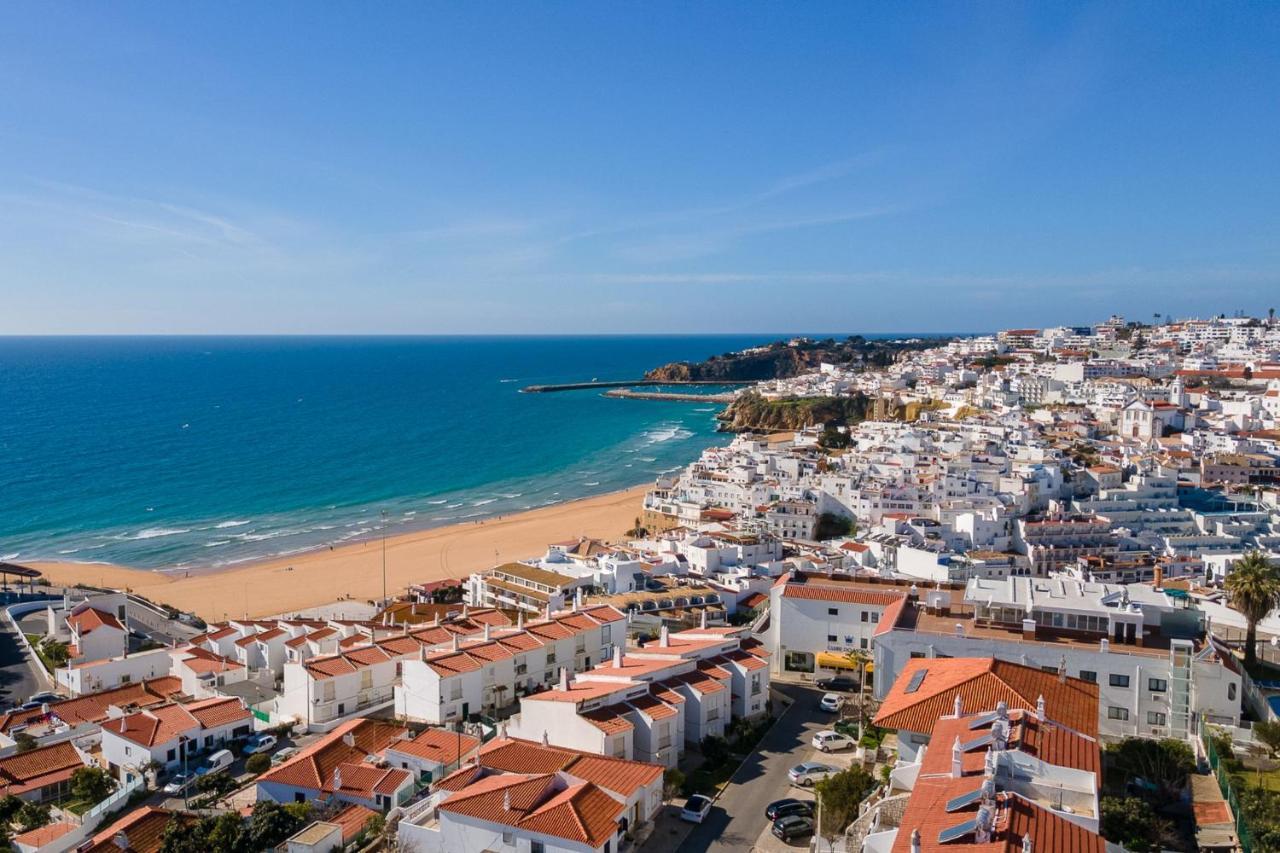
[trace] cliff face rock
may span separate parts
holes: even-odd
[[[720,430],[733,432],[795,430],[821,423],[831,423],[841,425],[855,425],[866,418],[870,407],[870,400],[863,394],[839,397],[812,397],[771,401],[749,392],[741,395],[716,417],[721,421]]]
[[[695,381],[755,381],[790,377],[817,370],[821,362],[878,366],[890,365],[900,352],[937,345],[938,341],[870,341],[858,336],[842,340],[777,342],[747,351],[714,356],[702,362],[673,362],[651,370],[643,376],[647,380],[670,382]]]

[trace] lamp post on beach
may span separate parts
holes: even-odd
[[[382,528],[382,606],[384,609],[387,605],[386,559],[386,530],[388,515],[387,510],[381,510]]]

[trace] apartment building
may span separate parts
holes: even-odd
[[[541,614],[549,608],[556,610],[561,609],[577,587],[589,582],[574,576],[518,562],[511,562],[480,572],[473,573],[468,579],[464,592],[464,600],[471,606],[522,610],[532,614]]]
[[[150,707],[109,720],[102,724],[102,754],[112,775],[127,783],[140,774],[151,763],[171,771],[193,756],[222,748],[236,738],[249,736],[253,728],[251,714],[242,701],[234,698],[213,698],[194,702]]]
[[[407,801],[414,788],[415,774],[411,768],[395,767],[385,753],[391,748],[402,754],[412,736],[404,727],[384,721],[357,719],[345,722],[288,760],[256,779],[256,801],[270,800],[278,803],[335,801],[356,804],[384,812]]]
[[[878,579],[794,571],[778,579],[770,590],[769,648],[773,653],[770,670],[774,673],[818,674],[851,667],[846,657],[846,652],[870,649],[884,614],[909,593],[911,583],[873,582]]]

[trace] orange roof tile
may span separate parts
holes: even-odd
[[[469,735],[437,729],[428,729],[421,732],[411,740],[400,740],[392,743],[386,748],[444,765],[454,764],[462,757],[468,755],[480,745],[480,740]]]

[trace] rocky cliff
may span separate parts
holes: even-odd
[[[891,364],[900,352],[938,345],[938,341],[895,341],[867,340],[858,335],[842,340],[829,339],[818,341],[803,339],[777,342],[745,351],[713,356],[702,362],[673,362],[654,369],[645,374],[645,380],[670,382],[689,381],[756,381],[789,377],[816,370],[821,363],[852,364],[874,367]]]
[[[757,394],[749,392],[742,394],[721,413],[717,417],[721,422],[720,430],[732,432],[794,430],[820,423],[831,423],[839,425],[855,425],[867,417],[870,405],[869,398],[861,394],[839,397],[815,397],[778,400],[766,400]]]

